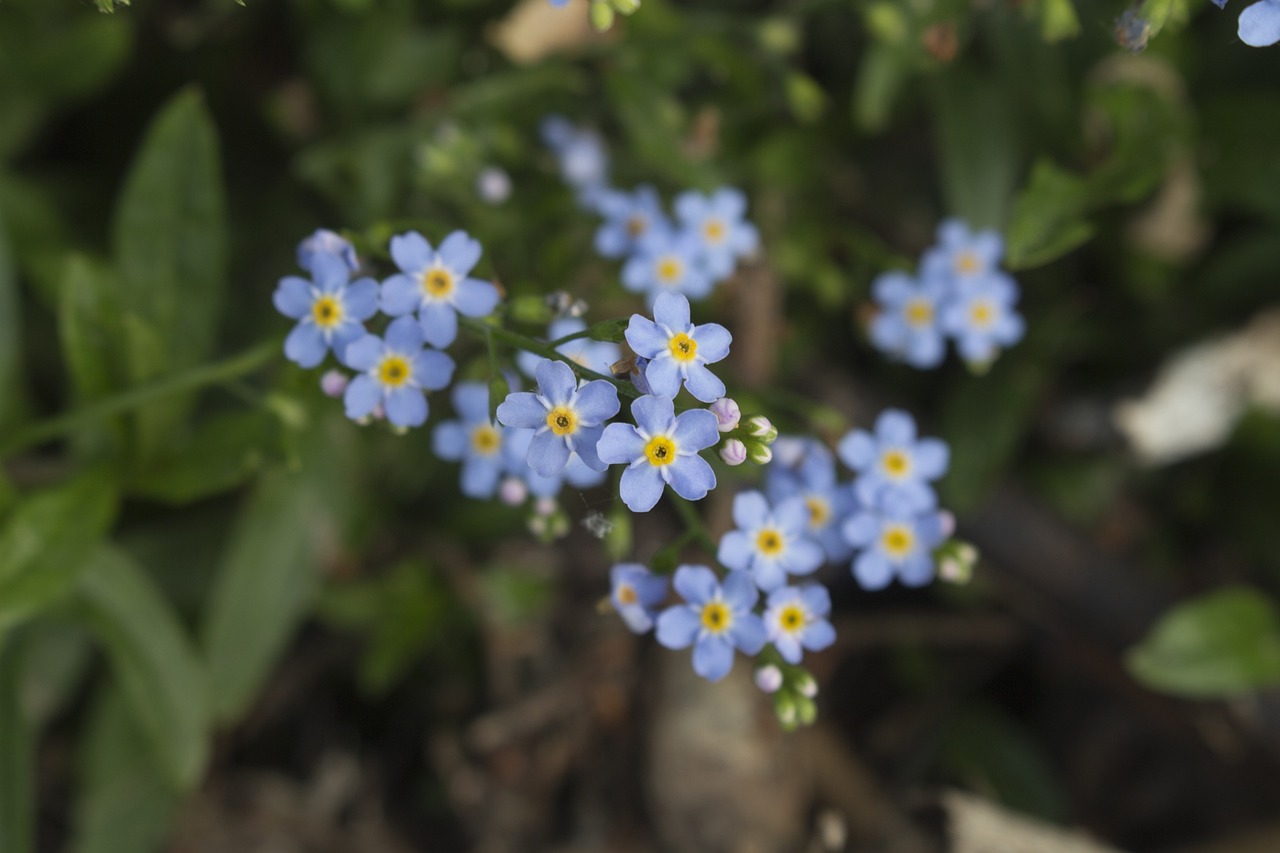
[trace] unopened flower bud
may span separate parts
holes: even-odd
[[[792,727],[796,723],[797,713],[795,701],[793,697],[785,693],[775,694],[775,712],[781,724],[787,727]]]
[[[746,424],[748,434],[753,437],[761,439],[765,444],[771,444],[777,439],[778,431],[767,418],[761,415],[757,415],[750,418]]]
[[[723,443],[719,451],[720,458],[729,466],[737,466],[743,464],[747,458],[747,449],[743,442],[737,439],[729,439]]]
[[[535,511],[538,515],[546,517],[552,515],[559,509],[559,505],[554,498],[546,497],[538,499],[535,504]]]
[[[611,28],[614,21],[615,13],[613,8],[604,0],[593,0],[590,9],[589,17],[593,26],[597,31],[604,32]]]
[[[329,370],[322,376],[320,384],[323,393],[327,396],[333,398],[342,397],[349,382],[349,377],[340,371],[336,370]]]
[[[483,201],[495,205],[504,203],[510,197],[512,190],[512,182],[506,171],[496,166],[490,166],[481,170],[477,177],[476,187],[477,193]]]
[[[764,465],[772,461],[773,455],[772,449],[765,443],[753,444],[747,448],[748,457],[753,464]]]
[[[942,536],[944,539],[949,538],[954,533],[956,525],[956,520],[954,514],[947,510],[940,510],[939,515],[939,519],[942,531]]]
[[[783,676],[780,670],[774,665],[770,664],[759,668],[755,672],[754,677],[756,685],[765,693],[774,693],[781,688],[783,681]]]
[[[509,506],[519,506],[525,501],[528,495],[528,490],[524,481],[516,477],[508,477],[501,482],[499,489],[499,497],[502,503]]]
[[[795,680],[795,688],[801,695],[811,699],[815,697],[818,693],[818,685],[811,675],[807,673],[801,673]]]
[[[730,432],[739,425],[741,414],[739,406],[732,398],[725,397],[717,400],[709,406],[709,410],[716,416],[718,423],[718,430],[723,433]]]

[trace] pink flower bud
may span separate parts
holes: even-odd
[[[743,464],[746,460],[747,456],[747,450],[743,442],[737,439],[730,439],[721,446],[719,453],[720,457],[727,465],[736,466]]]
[[[943,539],[950,538],[955,531],[956,521],[954,514],[947,510],[941,510],[939,513]]]
[[[754,676],[756,685],[765,693],[773,693],[780,689],[783,683],[783,676],[780,670],[774,665],[770,664],[757,669]]]
[[[322,390],[325,395],[332,398],[342,397],[349,382],[349,377],[340,371],[336,370],[329,370],[322,376],[320,384]]]
[[[509,506],[519,506],[525,501],[528,495],[528,490],[524,481],[516,477],[508,477],[501,482],[499,489],[499,497],[502,503]]]
[[[729,432],[736,428],[740,422],[741,414],[739,406],[732,398],[725,397],[717,400],[709,406],[709,410],[716,416],[718,423],[718,430],[723,433]]]

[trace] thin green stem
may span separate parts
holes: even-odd
[[[671,494],[672,502],[690,534],[713,556],[717,553],[717,545],[703,521],[694,508],[692,503],[677,495]]]
[[[547,343],[550,348],[555,349],[564,344],[577,340],[590,337],[591,329],[587,328],[556,339]]]
[[[222,383],[252,372],[267,363],[279,354],[279,344],[275,341],[261,345],[219,362],[198,367],[129,389],[56,417],[30,425],[0,445],[0,458],[5,458],[19,451],[135,408],[160,398],[210,385]]]

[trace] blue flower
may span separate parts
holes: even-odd
[[[353,419],[367,417],[382,403],[388,421],[397,426],[408,427],[418,426],[425,422],[429,409],[423,390],[439,390],[449,385],[456,365],[446,353],[424,348],[422,330],[412,318],[402,317],[389,324],[383,339],[369,333],[347,347],[345,361],[352,369],[363,372],[353,378],[345,391],[344,400],[347,416]]]
[[[1014,308],[1019,295],[1016,281],[997,271],[989,274],[958,283],[953,298],[941,316],[941,328],[955,339],[960,354],[969,363],[977,365],[987,364],[996,358],[1001,350],[1018,342],[1024,334],[1025,324]]]
[[[788,663],[795,665],[800,663],[804,650],[819,651],[832,646],[836,637],[834,629],[827,619],[831,606],[830,597],[825,587],[814,584],[803,587],[784,587],[769,594],[764,619],[768,639]]]
[[[989,230],[973,233],[963,221],[956,219],[947,219],[940,224],[937,231],[938,244],[925,252],[921,259],[921,279],[950,278],[956,281],[963,281],[982,276],[996,270],[1003,256],[1004,250],[1003,240],[998,233]]]
[[[938,366],[945,356],[945,340],[938,324],[942,303],[950,291],[949,280],[941,278],[928,278],[918,281],[900,271],[881,274],[873,284],[873,295],[881,310],[870,325],[870,338],[875,347],[917,368],[926,369]]]
[[[1245,44],[1255,47],[1263,47],[1275,44],[1280,40],[1280,0],[1263,0],[1244,9],[1238,18],[1238,36]],[[1226,0],[1211,0],[1221,8],[1225,7]]]
[[[627,507],[636,512],[646,512],[656,504],[662,493],[664,485],[669,485],[686,500],[701,500],[716,484],[715,475],[709,464],[698,455],[698,451],[716,445],[720,439],[715,415],[705,409],[688,410],[675,417],[673,401],[669,398],[646,395],[633,401],[631,410],[637,426],[614,422],[606,427],[597,448],[601,460],[606,463],[628,465],[620,480],[620,495]]]
[[[619,258],[634,252],[641,237],[654,230],[669,228],[658,194],[652,186],[644,185],[629,193],[617,190],[605,190],[599,195],[596,210],[606,221],[597,229],[594,240],[596,251],[605,258]]]
[[[330,255],[336,257],[353,273],[359,270],[359,262],[353,244],[332,230],[320,229],[300,242],[297,248],[297,262],[301,268],[314,273],[314,260],[317,255]]]
[[[855,482],[855,491],[862,502],[868,506],[878,505],[889,492],[899,496],[916,510],[932,509],[936,504],[936,496],[928,484],[944,475],[949,463],[949,450],[945,442],[935,438],[916,439],[916,423],[909,414],[900,410],[886,410],[877,418],[874,435],[864,430],[855,430],[846,434],[837,447],[840,458],[860,476]]]
[[[499,300],[498,289],[491,283],[467,277],[478,261],[482,251],[480,244],[461,230],[447,235],[436,252],[420,233],[410,232],[392,237],[390,244],[391,256],[402,272],[383,281],[380,300],[383,312],[394,317],[417,311],[425,340],[434,347],[445,348],[455,340],[457,332],[457,312],[469,317],[480,317],[490,314]]]
[[[274,306],[284,315],[299,321],[286,339],[284,348],[287,359],[309,369],[320,364],[330,349],[342,360],[348,345],[366,333],[362,322],[372,317],[377,311],[377,282],[366,277],[349,284],[349,269],[338,256],[320,253],[309,256],[313,282],[292,275],[281,279],[273,295]]]
[[[560,493],[565,483],[580,491],[602,485],[606,477],[604,471],[591,470],[577,453],[571,454],[563,470],[550,476],[543,476],[534,471],[528,463],[529,448],[536,431],[532,429],[507,428],[504,435],[506,468],[507,473],[522,480],[526,485],[529,493],[538,498],[554,498]]]
[[[824,550],[806,535],[810,513],[803,502],[795,499],[784,502],[772,511],[764,495],[756,490],[736,494],[733,505],[733,518],[737,529],[726,532],[720,541],[717,556],[719,562],[731,569],[749,572],[758,587],[767,593],[786,584],[788,574],[810,574],[824,562]]]
[[[843,531],[848,543],[861,550],[852,563],[853,576],[864,589],[876,590],[886,587],[895,575],[907,586],[922,586],[933,578],[935,569],[932,551],[945,539],[943,514],[932,511],[919,512],[898,496],[890,496],[881,506],[862,509],[844,522]]]
[[[621,349],[617,344],[592,340],[584,337],[562,344],[555,350],[591,371],[610,376],[612,365],[621,359]],[[547,340],[551,341],[586,330],[587,324],[579,318],[566,317],[553,321],[548,328]],[[522,350],[517,355],[517,366],[528,375],[534,375],[538,365],[544,358],[534,353]]]
[[[688,603],[667,608],[658,617],[656,635],[659,644],[671,649],[681,649],[693,646],[693,668],[697,674],[711,681],[718,681],[732,671],[734,648],[754,656],[762,649],[768,636],[760,618],[751,612],[759,595],[749,576],[740,572],[730,572],[721,587],[712,571],[704,566],[686,566],[678,567],[674,577],[674,588]]]
[[[782,437],[773,444],[774,459],[765,469],[766,494],[773,505],[795,498],[802,500],[809,512],[807,534],[820,543],[830,561],[837,562],[849,558],[851,550],[840,531],[840,524],[856,504],[851,485],[838,483],[834,455],[817,439]]]
[[[489,389],[483,382],[460,382],[453,388],[452,399],[460,419],[439,423],[433,434],[433,449],[438,456],[449,461],[462,461],[461,490],[468,497],[484,499],[494,496],[500,478],[507,466],[504,450],[504,430],[491,422],[489,416]]]
[[[729,352],[732,337],[724,327],[714,323],[695,326],[690,322],[689,300],[679,293],[659,293],[653,304],[654,320],[633,314],[625,334],[628,343],[637,355],[650,360],[645,369],[646,380],[654,395],[672,397],[678,394],[682,382],[692,395],[702,402],[712,403],[725,395],[725,384],[705,366],[722,360]]]
[[[550,116],[543,120],[541,128],[542,138],[556,156],[562,177],[567,183],[578,191],[579,201],[585,206],[594,208],[601,194],[607,188],[609,159],[607,151],[598,135],[588,130],[577,128],[561,116]]]
[[[691,299],[700,300],[710,295],[714,282],[704,267],[700,243],[694,235],[660,228],[649,233],[639,240],[635,253],[626,261],[621,272],[622,286],[630,292],[645,294],[651,305],[658,294],[665,292],[682,293]]]
[[[674,207],[677,217],[686,230],[695,236],[702,251],[707,269],[713,278],[721,279],[731,274],[738,259],[750,254],[757,249],[759,241],[758,229],[745,219],[746,201],[743,192],[730,188],[720,188],[708,196],[692,191],[681,194],[676,200]]]
[[[667,596],[668,579],[654,574],[640,564],[618,564],[611,569],[611,600],[614,607],[632,632],[639,634],[649,631],[653,626],[656,609]]]
[[[527,455],[529,466],[541,476],[551,477],[563,470],[572,452],[576,452],[589,467],[602,471],[607,467],[597,456],[596,448],[605,422],[620,411],[616,388],[606,380],[594,380],[579,387],[572,369],[562,362],[545,360],[536,369],[537,392],[513,392],[497,408],[497,418],[506,426],[536,430]]]

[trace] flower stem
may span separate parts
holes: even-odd
[[[716,543],[703,521],[694,508],[692,503],[672,493],[672,502],[690,534],[714,557],[718,550]]]
[[[267,363],[279,353],[279,342],[272,341],[253,348],[219,362],[204,365],[125,390],[113,396],[102,399],[66,413],[28,426],[0,445],[0,458],[5,458],[17,452],[51,439],[74,432],[85,426],[133,409],[160,398],[231,380],[254,371]]]

